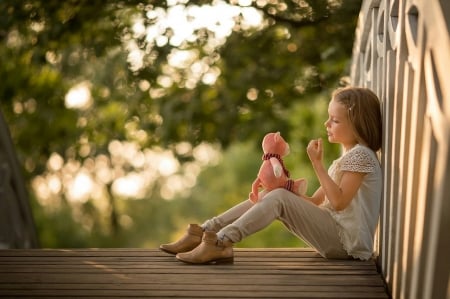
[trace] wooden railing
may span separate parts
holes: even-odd
[[[449,274],[450,270],[450,76],[450,0],[411,0],[407,1],[393,0],[370,0],[363,2],[355,38],[351,76],[353,84],[372,88],[382,100],[384,119],[384,141],[382,155],[384,174],[384,198],[378,236],[378,264],[394,298],[450,298]]]

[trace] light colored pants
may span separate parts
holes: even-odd
[[[329,212],[296,195],[291,192],[284,189],[277,189],[270,192],[261,199],[255,204],[249,200],[244,201],[218,216],[212,218],[203,223],[202,227],[206,229],[216,231],[219,238],[225,236],[235,244],[244,238],[265,228],[275,220],[280,220],[288,229],[291,232],[299,237],[309,245],[317,250],[323,257],[345,259],[350,258],[344,249],[339,237],[337,225]]]

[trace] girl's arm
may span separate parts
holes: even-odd
[[[310,201],[316,205],[320,205],[324,200],[325,198],[325,194],[323,191],[322,187],[319,187],[311,197],[303,195],[302,194],[302,198],[306,199],[306,200]]]
[[[322,162],[322,155],[323,155],[321,138],[317,140],[312,140],[307,147],[307,151],[321,186],[322,191],[327,197],[334,209],[338,211],[344,209],[348,206],[358,190],[361,184],[365,174],[364,173],[344,171],[339,185],[334,182],[325,169]]]

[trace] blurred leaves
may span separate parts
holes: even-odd
[[[287,160],[297,176],[313,177],[304,150],[308,140],[322,135],[329,94],[347,73],[357,15],[362,1],[252,1],[251,6],[241,8],[236,1],[231,1],[232,6],[220,1],[153,1],[146,3],[137,0],[107,1],[3,0],[0,4],[0,106],[6,117],[33,199],[39,200],[38,184],[47,181],[46,194],[52,194],[46,206],[40,201],[32,202],[43,246],[145,246],[149,237],[153,245],[168,236],[170,231],[185,225],[187,218],[200,221],[236,203],[248,194],[249,184],[258,169],[262,136],[269,131],[281,131],[290,142],[293,151]],[[169,149],[182,165],[174,175],[182,177],[186,186],[195,182],[195,188],[171,201],[164,201],[161,192],[166,188],[175,190],[175,181],[162,175],[155,157],[163,149]],[[128,200],[114,193],[116,180],[145,174],[145,200]],[[98,182],[85,202],[72,202],[67,193],[78,171],[86,171]],[[206,169],[211,163],[200,163],[194,154],[205,142],[219,146],[225,156],[218,168]],[[81,84],[89,93],[84,106],[69,108],[66,96]],[[133,154],[122,164],[112,152],[117,144],[132,144]],[[177,40],[180,30],[194,23],[198,25],[185,40]],[[48,160],[56,155],[66,165],[54,170]],[[327,159],[337,153],[337,149],[331,146]],[[261,18],[256,25],[245,17]],[[164,18],[176,15],[178,24]],[[209,26],[199,27],[198,21],[210,22]],[[219,30],[220,25],[229,29],[226,34]],[[220,5],[221,15],[212,10]],[[205,15],[198,14],[202,10],[213,12]],[[229,18],[222,21],[214,20],[219,16]],[[61,235],[74,237],[65,240]]]

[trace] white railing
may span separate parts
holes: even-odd
[[[389,288],[393,298],[450,298],[449,274],[450,270],[450,81],[450,0],[412,0],[408,1],[392,0],[369,0],[363,2],[356,32],[351,73],[352,84],[372,88],[383,102],[384,136],[382,159],[384,174],[384,198],[378,236],[378,263]]]

